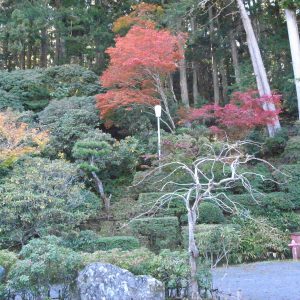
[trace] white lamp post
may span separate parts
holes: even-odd
[[[161,156],[161,142],[160,125],[160,121],[161,113],[162,109],[160,105],[155,105],[154,107],[155,113],[156,118],[157,116],[158,138],[158,158],[160,162]]]

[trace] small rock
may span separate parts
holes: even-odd
[[[163,283],[150,276],[136,276],[126,270],[110,264],[94,263],[85,267],[84,270],[79,273],[77,280],[77,285],[79,297],[80,300],[155,300],[165,300],[165,292]]]

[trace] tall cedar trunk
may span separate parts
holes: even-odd
[[[236,84],[240,87],[241,81],[240,72],[240,68],[238,58],[238,54],[237,47],[235,39],[234,32],[231,30],[229,34],[230,40],[231,49],[232,61],[234,69],[235,77]]]
[[[213,42],[214,31],[213,14],[212,6],[209,6],[208,13],[209,11],[209,23],[210,33],[211,51],[212,71],[214,94],[214,101],[217,106],[220,102],[219,80],[218,77],[218,68],[216,60],[215,52]]]
[[[24,44],[20,54],[20,67],[21,69],[25,69],[26,67],[25,63],[26,61],[26,53],[25,46]]]
[[[65,41],[63,37],[62,36],[62,32],[61,34],[59,26],[56,27],[55,36],[55,64],[58,65],[65,63],[65,52],[66,54],[65,47]],[[61,0],[55,0],[55,6],[57,10],[58,12],[61,6]],[[58,20],[58,22],[60,21],[62,20]]]
[[[223,102],[226,103],[227,103],[228,97],[228,81],[227,77],[226,66],[223,58],[220,62],[220,71],[222,82],[222,92]]]
[[[47,63],[48,47],[48,41],[47,30],[45,26],[41,31],[41,39],[40,56],[40,67],[45,68],[47,67]]]
[[[96,185],[96,187],[101,198],[106,212],[108,212],[110,208],[110,197],[107,197],[104,191],[103,183],[102,182],[95,172],[92,172],[92,174],[94,181]]]
[[[240,12],[243,24],[247,37],[247,41],[249,49],[251,59],[254,71],[256,78],[258,90],[261,97],[266,96],[270,96],[272,95],[270,86],[267,77],[266,71],[263,63],[261,54],[253,29],[250,19],[247,13],[244,5],[242,0],[237,0],[238,5]],[[268,124],[268,128],[269,136],[274,136],[276,132],[281,128],[280,123],[278,117],[273,124]],[[270,101],[264,103],[263,108],[266,110],[274,111],[276,109],[274,103]]]
[[[189,251],[189,259],[191,276],[190,285],[190,294],[191,300],[197,300],[201,299],[200,295],[199,294],[199,287],[197,279],[197,262],[199,255],[199,251],[196,244],[195,239],[195,232],[196,216],[196,212],[193,210],[189,209],[188,212],[188,229]]]
[[[195,104],[195,107],[198,102],[200,97],[198,86],[198,70],[197,72],[198,66],[196,62],[192,62],[192,66],[193,82],[193,94],[194,106]]]
[[[199,96],[198,81],[198,74],[197,70],[198,66],[196,62],[194,61],[192,62],[192,66],[193,84],[193,97],[194,105],[196,105],[199,100],[200,94]],[[195,35],[196,28],[195,19],[193,16],[191,19],[191,26],[192,34]]]
[[[187,75],[186,60],[184,56],[179,62],[180,81],[181,99],[184,106],[184,107],[189,108],[189,101],[188,90],[187,79]],[[182,48],[182,52],[184,53],[184,51]]]
[[[289,9],[285,9],[285,13],[286,17],[288,32],[290,45],[292,60],[294,74],[298,106],[298,117],[300,121],[300,43],[296,14],[295,12]]]
[[[32,41],[29,41],[28,45],[27,54],[27,68],[30,69],[32,68],[32,56],[33,52],[32,45]]]

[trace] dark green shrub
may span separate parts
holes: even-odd
[[[122,251],[135,249],[139,247],[139,241],[135,237],[129,236],[124,236],[102,237],[92,231],[88,230],[86,231],[81,231],[77,234],[71,234],[64,238],[63,246],[64,245],[71,248],[76,251],[91,252],[100,251],[105,251],[117,248],[123,250]]]
[[[46,148],[45,153],[51,157],[57,157],[58,153],[63,153],[70,157],[71,155],[71,151],[76,141],[82,138],[90,131],[95,129],[100,123],[99,114],[95,107],[95,99],[92,97],[72,97],[59,100],[53,100],[39,115],[40,125],[51,132],[50,140]]]
[[[24,107],[31,110],[40,110],[44,108],[48,103],[50,99],[50,95],[46,85],[46,83],[43,79],[43,70],[31,69],[32,70],[16,70],[11,72],[1,71],[0,76],[0,88],[8,93],[17,97]]]
[[[300,136],[294,136],[296,137],[291,137],[287,143],[286,147],[283,153],[282,152],[281,160],[284,162],[282,163],[294,164],[300,162]]]
[[[264,156],[276,156],[281,154],[284,152],[286,145],[287,147],[288,136],[287,131],[284,129],[283,129],[276,133],[274,137],[269,137],[264,141],[262,152]]]
[[[295,209],[299,209],[300,207],[300,184],[299,186],[300,178],[300,164],[295,164],[291,165],[282,165],[279,170],[283,173],[277,172],[275,176],[277,180],[283,184],[279,185],[280,190],[286,193],[285,197],[289,197],[293,203],[295,207]]]
[[[61,241],[57,237],[49,236],[42,239],[32,239],[29,244],[23,247],[20,256],[22,259],[17,261],[13,266],[8,275],[8,281],[7,288],[9,288],[12,293],[21,292],[25,290],[42,299],[46,299],[50,285],[57,284],[63,285],[66,292],[68,291],[71,284],[73,284],[79,270],[84,267],[80,254],[75,252],[71,249],[65,248],[59,245]],[[63,298],[66,295],[62,295]]]
[[[185,206],[183,202],[179,197],[174,196],[173,195],[172,200],[164,202],[165,198],[170,197],[164,193],[158,192],[155,192],[151,193],[142,193],[139,195],[138,202],[139,207],[141,212],[149,211],[152,208],[155,213],[156,216],[175,216],[179,218],[180,218],[184,215],[186,215],[186,210]],[[157,200],[161,199],[161,201]]]
[[[149,265],[154,258],[155,254],[146,248],[140,248],[127,251],[123,251],[119,249],[114,249],[107,251],[97,251],[93,253],[82,253],[82,256],[84,264],[85,265],[95,262],[109,263],[128,270],[134,274],[138,275],[151,274],[151,270]]]
[[[0,250],[0,266],[4,267],[6,270],[7,272],[17,261],[17,255],[13,252],[6,250]]]
[[[101,92],[100,86],[98,82],[98,76],[92,71],[88,70],[81,66],[73,64],[68,65],[57,66],[51,67],[44,70],[42,75],[43,81],[47,84],[47,88],[52,98],[60,99],[62,98],[76,96],[93,96]]]
[[[203,224],[201,225],[197,225],[195,229],[195,238],[197,246],[200,252],[200,256],[204,259],[210,262],[211,266],[217,265],[218,263],[223,262],[227,263],[235,260],[232,256],[237,250],[239,246],[240,240],[240,235],[239,226],[233,225],[234,224],[222,225]],[[183,227],[182,232],[183,236],[184,244],[187,248],[188,242],[188,227]]]
[[[84,185],[81,181],[76,166],[64,160],[55,160],[51,161],[47,159],[35,158],[27,158],[16,166],[4,180],[3,184],[0,187],[1,198],[0,199],[0,242],[5,246],[10,246],[25,245],[34,235],[43,236],[51,234],[59,234],[72,231],[91,217],[94,217],[100,208],[100,200],[91,192],[85,189]]]
[[[221,209],[216,205],[212,203],[206,202],[204,202],[199,205],[199,218],[198,216],[199,223],[212,224],[217,224],[222,223],[226,220],[225,219]]]
[[[130,224],[130,227],[134,235],[138,237],[143,241],[145,241],[149,248],[156,251],[160,249],[168,248],[172,249],[179,245],[179,225],[177,217],[163,217],[153,218],[149,218],[144,218],[132,220]]]
[[[0,88],[0,111],[5,110],[9,108],[10,109],[19,111],[23,111],[24,107],[23,107],[22,103],[17,95],[10,93],[5,91]]]
[[[290,251],[287,245],[289,241],[289,236],[285,233],[278,229],[271,226],[269,221],[262,217],[255,219],[238,219],[234,220],[240,225],[240,240],[239,247],[236,252],[235,255],[237,262],[247,262],[278,258],[282,259],[289,255]]]

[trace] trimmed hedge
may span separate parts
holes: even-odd
[[[199,223],[212,224],[219,224],[224,222],[225,220],[222,210],[216,205],[212,203],[208,202],[204,202],[199,205]]]
[[[105,237],[101,237],[92,231],[87,230],[85,231],[81,231],[78,235],[74,234],[70,235],[65,238],[63,242],[64,246],[71,248],[76,251],[82,251],[91,253],[97,251],[101,250],[102,251],[106,251],[117,248],[121,250],[131,250],[139,248],[140,245],[138,239],[132,236],[121,236]]]
[[[155,218],[144,218],[133,220],[130,224],[131,229],[133,234],[138,237],[147,244],[150,249],[157,251],[161,249],[166,248],[174,249],[179,243],[179,223],[177,217],[159,217]]]

